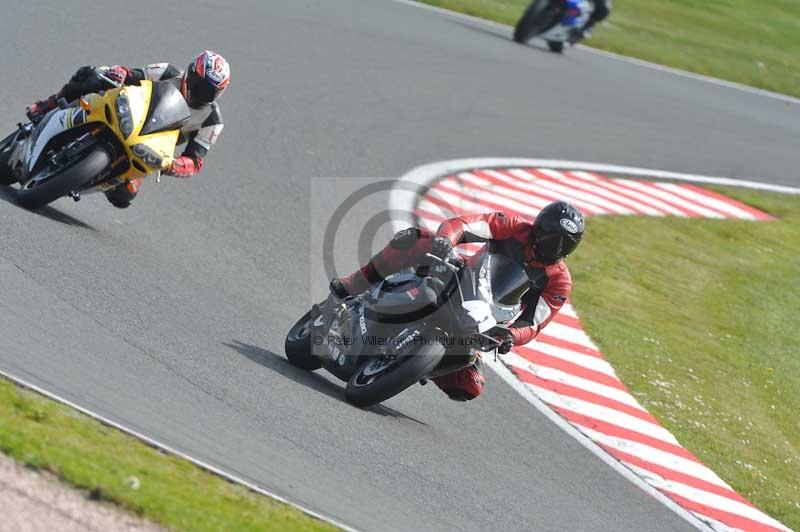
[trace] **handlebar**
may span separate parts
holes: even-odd
[[[425,253],[426,257],[430,258],[439,263],[449,268],[451,271],[456,272],[459,270],[459,266],[457,266],[451,263],[447,259],[443,259],[435,255],[430,253]]]

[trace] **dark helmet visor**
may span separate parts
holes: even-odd
[[[533,246],[534,259],[544,264],[553,264],[564,258],[574,251],[580,241],[578,241],[563,234],[554,233],[543,235],[535,239]]]
[[[188,102],[190,106],[196,108],[200,106],[209,104],[215,100],[220,91],[206,80],[193,72],[190,72],[187,79],[187,84]]]

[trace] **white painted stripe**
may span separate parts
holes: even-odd
[[[613,180],[609,179],[601,179],[593,174],[588,172],[581,171],[571,172],[577,177],[585,177],[594,181],[596,185],[616,192],[622,195],[635,196],[637,201],[645,203],[674,216],[683,217],[688,216],[680,210],[673,206],[656,198],[641,194],[641,192],[632,190],[617,183]]]
[[[594,204],[608,213],[613,213],[623,215],[631,215],[635,213],[627,208],[604,199],[598,196],[577,190],[571,187],[545,180],[523,169],[510,169],[508,172],[518,177],[531,180],[530,184],[537,187],[554,191],[562,198],[568,201],[572,201],[576,199]]]
[[[648,422],[617,410],[579,399],[556,393],[536,385],[525,383],[529,387],[544,401],[551,405],[568,409],[582,415],[597,419],[604,422],[651,437],[670,444],[677,445],[677,441],[671,433],[660,425]]]
[[[470,186],[470,193],[479,195],[485,192],[494,193],[509,198],[516,199],[529,205],[537,211],[550,203],[550,199],[505,187],[497,185],[487,180],[468,172],[463,172],[456,175]],[[506,201],[502,198],[495,201]]]
[[[564,360],[594,371],[601,373],[618,380],[618,378],[613,368],[605,359],[577,352],[556,346],[540,340],[535,343],[525,345],[525,348],[534,349],[550,356]]]
[[[610,436],[580,424],[572,423],[576,426],[590,438],[607,446],[637,457],[648,462],[667,468],[728,489],[733,489],[707,467],[701,464],[659,449],[641,443],[626,439]]]
[[[633,396],[621,389],[615,388],[556,369],[534,363],[527,360],[522,357],[511,359],[503,357],[508,364],[524,369],[542,379],[568,385],[624,404],[643,412],[648,412]],[[525,364],[518,364],[520,362],[524,362]]]
[[[594,350],[598,350],[597,346],[593,343],[587,334],[583,330],[559,323],[555,322],[551,322],[544,330],[546,334],[552,336],[574,343],[581,345]]]
[[[448,189],[437,186],[435,193],[438,199],[447,203],[453,210],[461,215],[483,214],[494,211],[491,208],[474,201],[462,198],[455,195],[448,191]]]
[[[492,170],[484,170],[485,173],[507,184],[511,187],[513,185],[528,191],[527,194],[531,197],[535,198],[543,204],[542,207],[563,196],[557,193],[523,180],[518,177],[514,177]],[[579,198],[571,198],[573,203],[579,208],[589,214],[594,214],[599,215],[608,213],[607,209],[601,207],[590,202],[584,201]],[[526,192],[519,191],[518,194],[526,194]]]
[[[600,198],[571,189],[558,184],[546,181],[522,169],[513,168],[506,171],[517,179],[524,180],[526,188],[539,191],[542,194],[548,194],[551,201],[558,200],[565,200],[574,204],[579,208],[588,210],[590,214],[597,214],[601,215],[613,213],[618,214],[630,214],[630,211],[624,210],[620,211],[616,206],[609,204]]]
[[[630,207],[612,200],[610,200],[592,192],[578,191],[573,185],[574,180],[571,179],[562,185],[557,185],[560,189],[572,191],[572,193],[584,195],[591,201],[604,207],[618,214],[627,215],[639,214],[630,209]],[[536,170],[543,174],[555,179],[566,178],[565,174],[553,169],[542,168]],[[549,185],[554,185],[554,183],[538,179],[537,184],[541,183]]]
[[[541,209],[541,203],[547,204],[549,201],[542,201],[536,202],[521,194],[515,199],[497,194],[501,190],[459,186],[461,185],[453,179],[445,179],[436,188],[437,192],[443,188],[466,195],[473,202],[483,206],[483,212],[487,212],[496,211],[506,207],[531,217],[535,216]],[[496,204],[492,206],[484,205],[489,202]]]
[[[577,312],[575,310],[573,306],[569,303],[565,303],[562,307],[559,312],[559,314],[566,315],[574,318],[578,318]]]
[[[590,355],[575,351],[555,345],[543,340],[536,340],[532,343],[526,344],[523,348],[534,350],[542,353],[545,355],[559,359],[605,375],[619,381],[614,369],[606,359],[601,357]]]
[[[660,198],[709,218],[724,219],[723,215],[715,211],[671,193],[654,186],[654,184],[647,182],[642,182],[625,179],[618,179],[617,182],[634,189],[639,190],[643,193]]]
[[[440,222],[432,219],[421,216],[418,216],[421,225],[431,231],[435,231],[440,224]]]
[[[791,531],[780,523],[753,507],[742,503],[738,501],[699,489],[688,485],[668,480],[662,479],[650,482],[659,489],[667,491],[688,499],[721,511],[732,513],[775,528],[781,530]]]
[[[442,220],[450,218],[454,216],[453,212],[447,209],[444,209],[438,205],[432,202],[427,199],[422,199],[419,204],[418,207],[432,214],[440,216]]]
[[[722,201],[714,197],[694,191],[672,183],[656,183],[657,186],[695,202],[703,204],[715,210],[734,217],[742,219],[753,220],[757,219],[754,215],[740,208],[733,204]]]
[[[741,530],[730,527],[708,516],[696,511],[691,512],[698,518],[708,523],[711,528],[716,532],[741,532]]]
[[[576,174],[581,173],[585,175],[591,175],[584,172],[576,172],[564,173],[553,171],[552,176],[563,180],[570,186],[580,188],[619,203],[623,204],[641,211],[646,215],[660,217],[665,216],[668,212],[656,208],[643,202],[641,202],[598,185],[587,182],[592,179],[580,179]]]

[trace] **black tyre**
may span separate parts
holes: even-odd
[[[17,193],[17,198],[20,205],[28,209],[36,209],[79,189],[103,171],[110,163],[110,157],[104,148],[97,147],[65,168],[61,168],[54,172],[47,167],[23,183]]]
[[[424,345],[413,353],[403,356],[389,363],[377,358],[372,358],[358,369],[350,379],[345,390],[345,394],[347,401],[354,405],[362,407],[376,404],[396,395],[425,377],[438,365],[445,353],[444,347],[438,343]]]
[[[557,21],[562,9],[561,2],[557,0],[534,0],[518,22],[515,28],[513,38],[517,43],[525,43],[534,37],[542,33],[554,25]]]
[[[555,53],[563,53],[564,46],[564,42],[562,41],[547,41],[548,46],[551,51]]]
[[[16,138],[16,131],[0,143],[0,185],[11,185],[17,181],[9,165],[9,161],[13,147],[12,140]]]
[[[290,329],[285,342],[285,351],[289,362],[293,365],[307,371],[313,371],[321,367],[321,363],[319,359],[311,354],[311,338],[312,322],[316,319],[319,314],[312,309],[308,312]]]

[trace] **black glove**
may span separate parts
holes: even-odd
[[[497,352],[500,354],[506,354],[510,351],[514,344],[513,336],[508,335],[504,338],[497,338],[502,342],[497,348]]]
[[[431,254],[432,254],[442,259],[446,259],[450,257],[453,253],[453,246],[450,240],[445,237],[438,236],[433,239],[431,247]]]

